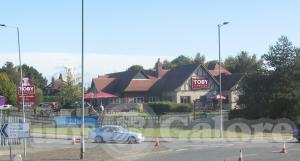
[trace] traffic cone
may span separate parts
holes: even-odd
[[[159,138],[156,138],[154,147],[157,148],[161,147],[160,146],[160,142]]]
[[[240,149],[240,155],[238,161],[243,161],[243,158],[242,149]]]
[[[287,153],[287,149],[285,143],[286,142],[284,142],[282,150],[281,149],[280,153]]]
[[[74,135],[72,138],[72,142],[70,143],[75,144],[76,144],[76,137]]]

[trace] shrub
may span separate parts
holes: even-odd
[[[148,103],[149,107],[150,106],[154,113],[159,114],[157,115],[169,112],[192,112],[193,110],[193,108],[191,104],[179,104],[172,102],[154,102],[152,103]]]

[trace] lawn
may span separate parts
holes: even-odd
[[[145,137],[151,138],[156,137],[179,138],[219,138],[220,134],[220,131],[215,129],[192,130],[190,129],[168,128],[129,128],[130,132],[131,131],[141,132]],[[279,137],[290,138],[292,134],[282,134],[278,133],[274,134],[270,133],[257,133],[253,134],[237,132],[228,131],[224,131],[224,137],[227,138],[245,138],[262,137],[268,138],[275,137]],[[51,134],[64,135],[80,135],[81,129],[82,128],[31,128],[31,133]],[[93,130],[93,128],[85,128],[85,135],[88,135],[89,131]]]

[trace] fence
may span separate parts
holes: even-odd
[[[23,121],[22,117],[14,116],[9,116],[8,113],[4,112],[5,111],[0,110],[0,121],[1,129],[3,125],[9,123],[18,123]],[[0,140],[0,147],[3,146],[12,145],[16,145],[21,143],[21,140],[19,139],[8,139],[5,137],[1,135]]]
[[[120,125],[125,127],[144,128],[158,128],[156,127],[166,128],[170,127],[175,128],[185,128],[192,127],[196,123],[203,122],[213,124],[211,117],[212,118],[218,115],[208,113],[204,115],[197,116],[195,121],[193,114],[189,113],[177,113],[161,115],[160,116],[156,115],[151,115],[131,116],[127,116],[123,114],[117,115],[119,114],[113,115],[107,115],[105,114],[100,116],[98,121],[98,125]],[[31,128],[56,128],[54,121],[54,117],[58,115],[41,116],[26,112],[26,122],[30,123]],[[18,112],[11,112],[10,115],[16,117],[22,117],[22,113]],[[227,120],[227,114],[224,114],[224,121]]]

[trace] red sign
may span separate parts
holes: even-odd
[[[26,96],[34,96],[35,94],[35,87],[31,85],[27,86],[25,86],[21,87],[23,86],[18,86],[18,93],[17,93],[20,97],[22,95],[22,91],[23,91],[23,95]]]
[[[210,88],[209,86],[209,82],[207,77],[192,77],[192,89],[195,90],[202,89],[206,89]]]
[[[35,97],[33,96],[24,96],[24,102],[33,102],[34,104],[35,100]],[[18,102],[22,103],[22,96],[18,96]]]

